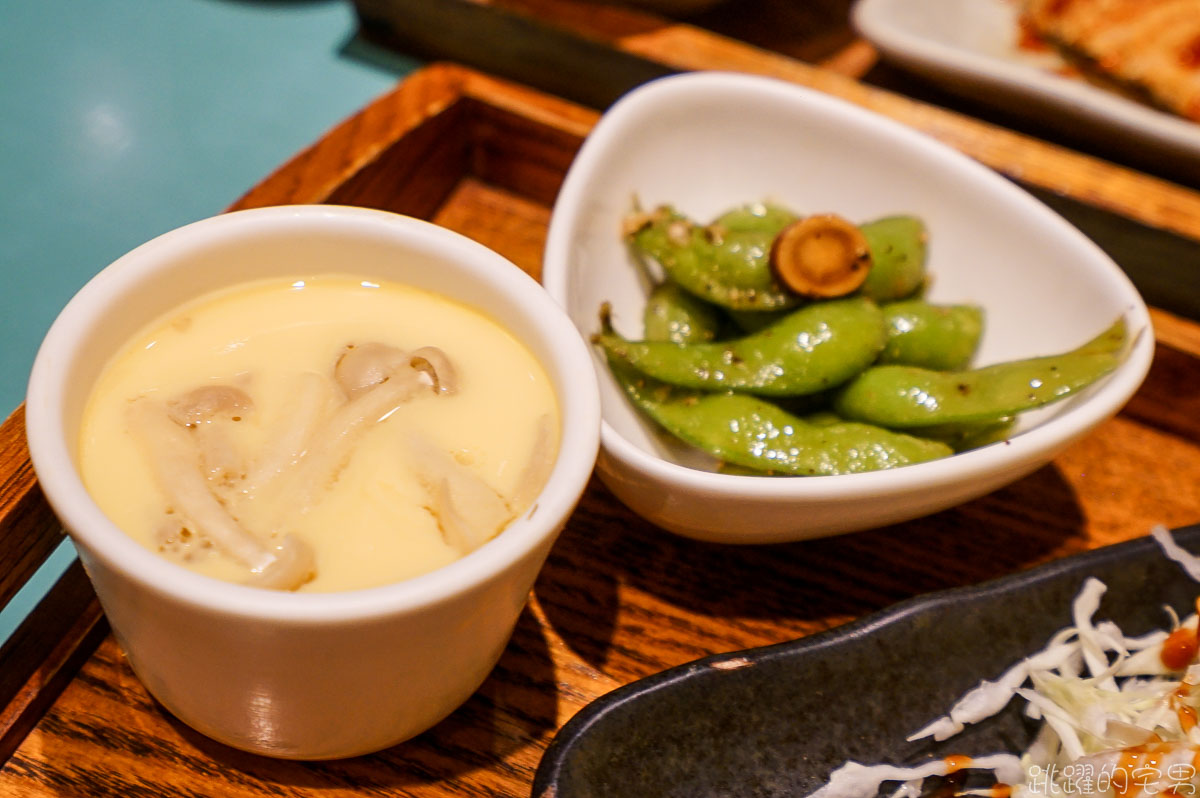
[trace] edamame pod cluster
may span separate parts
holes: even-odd
[[[601,329],[593,340],[603,350],[613,374],[635,406],[676,437],[711,454],[737,474],[832,475],[891,468],[934,459],[1003,439],[1019,413],[1071,396],[1115,369],[1126,353],[1128,336],[1123,318],[1075,350],[975,368],[970,365],[983,332],[984,316],[978,305],[934,305],[921,296],[927,281],[925,225],[916,216],[900,215],[854,224],[830,213],[802,216],[782,207],[758,203],[732,209],[708,224],[698,224],[670,206],[629,215],[623,231],[632,253],[645,264],[657,264],[662,280],[653,288],[643,315],[644,339],[632,341],[615,332],[607,306],[601,309]],[[842,286],[843,296],[830,296],[829,286]]]

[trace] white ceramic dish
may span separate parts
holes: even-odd
[[[890,60],[958,92],[1025,113],[1040,111],[1046,121],[1079,135],[1095,137],[1110,146],[1149,148],[1158,155],[1186,160],[1191,170],[1200,172],[1200,125],[1063,74],[1065,63],[1051,51],[1035,52],[1019,47],[1018,4],[1012,0],[859,0],[852,13],[854,26]]]
[[[570,169],[553,211],[542,281],[584,334],[595,333],[600,303],[612,302],[617,330],[638,338],[646,289],[621,242],[620,221],[636,195],[647,209],[668,202],[703,220],[742,202],[772,198],[802,213],[833,211],[858,221],[906,211],[923,217],[930,231],[931,300],[979,302],[988,314],[978,364],[1067,350],[1098,334],[1123,312],[1139,338],[1117,372],[1078,396],[1028,416],[1012,440],[947,459],[884,472],[813,478],[739,477],[706,471],[707,460],[665,438],[628,404],[595,350],[592,354],[600,379],[604,420],[599,475],[622,501],[652,522],[683,535],[723,542],[775,542],[822,536],[885,525],[936,511],[989,492],[1036,469],[1120,408],[1144,378],[1154,350],[1147,308],[1126,276],[1080,232],[1014,185],[966,157],[910,129],[829,96],[771,79],[722,73],[694,73],[653,81],[623,98],[600,120]]]
[[[329,206],[285,206],[226,214],[176,229],[134,250],[103,270],[72,299],[49,330],[32,369],[26,409],[30,453],[40,484],[79,552],[109,620],[132,666],[153,695],[184,722],[221,742],[256,753],[289,758],[322,759],[362,754],[413,737],[451,712],[478,687],[502,652],[544,558],[590,477],[598,445],[599,411],[595,380],[582,339],[537,283],[504,258],[467,238],[426,222],[379,211]],[[287,593],[222,582],[193,573],[147,550],[111,523],[87,493],[76,464],[80,420],[88,395],[107,359],[144,325],[199,294],[255,279],[343,271],[364,279],[401,282],[457,299],[494,319],[524,343],[545,368],[560,403],[560,452],[544,490],[529,510],[477,550],[440,569],[395,585],[335,593]]]

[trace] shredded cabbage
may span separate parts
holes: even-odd
[[[1142,798],[1164,794],[1169,798],[1200,798],[1200,688],[1200,666],[1196,657],[1198,615],[1181,619],[1167,607],[1171,629],[1129,638],[1113,622],[1094,620],[1106,585],[1090,577],[1072,602],[1072,625],[1057,632],[1043,649],[1013,665],[994,680],[986,680],[960,698],[945,715],[912,734],[908,739],[948,740],[966,727],[999,713],[1015,697],[1026,700],[1025,714],[1044,723],[1028,749],[1020,755],[1000,754],[978,757],[951,756],[912,766],[868,765],[850,761],[832,773],[829,781],[808,798],[875,798],[885,784],[898,783],[891,798],[914,798],[922,794],[926,779],[965,770],[992,772],[996,786],[957,793],[1002,798]],[[1157,526],[1150,533],[1169,558],[1179,563],[1190,577],[1200,582],[1200,559],[1179,547],[1165,527]]]

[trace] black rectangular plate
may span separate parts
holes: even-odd
[[[532,796],[562,798],[714,798],[721,796],[798,798],[818,788],[843,761],[910,763],[951,754],[975,755],[1024,749],[1035,730],[1014,701],[1006,711],[944,742],[905,742],[908,735],[945,713],[959,696],[986,678],[994,678],[1017,660],[1042,648],[1056,631],[1071,623],[1071,602],[1087,577],[1096,576],[1109,586],[1096,619],[1113,619],[1128,635],[1168,626],[1164,604],[1185,615],[1191,612],[1200,586],[1163,555],[1153,539],[1143,538],[1073,556],[987,583],[920,596],[846,626],[788,643],[707,658],[635,682],[597,699],[564,726],[545,753],[535,777]],[[1200,549],[1200,525],[1174,532],[1179,543],[1190,550]]]

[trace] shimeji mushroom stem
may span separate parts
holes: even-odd
[[[290,473],[279,479],[278,495],[287,499],[279,504],[291,513],[303,513],[315,502],[321,490],[333,482],[353,451],[354,443],[363,431],[383,420],[422,391],[432,391],[435,396],[442,392],[444,375],[453,381],[453,367],[440,349],[419,358],[406,354],[398,360],[393,353],[401,351],[384,345],[362,345],[350,349],[339,361],[334,377],[348,398],[327,419],[316,426]],[[430,385],[426,364],[437,372]],[[377,363],[370,362],[362,353],[381,360]],[[415,360],[420,360],[421,369],[410,364]]]
[[[271,548],[243,528],[211,491],[202,471],[197,451],[187,429],[172,421],[163,404],[141,398],[130,405],[130,427],[148,455],[156,477],[174,508],[191,522],[221,550],[249,569],[254,575],[280,587],[295,587],[307,580],[311,573],[304,561],[311,563],[311,554],[306,558],[301,550],[305,545],[289,537],[281,551]]]
[[[544,414],[538,420],[535,440],[528,460],[517,481],[516,487],[509,503],[515,515],[525,512],[533,503],[544,487],[553,469],[556,451],[556,437],[553,423],[549,414]]]
[[[430,499],[429,510],[437,522],[445,542],[460,554],[468,554],[493,537],[511,521],[513,514],[504,498],[471,469],[459,463],[452,454],[441,449],[425,436],[414,431],[408,435],[406,442],[407,453],[415,469],[418,480],[423,484]]]
[[[528,509],[541,491],[553,467],[555,450],[555,436],[551,418],[546,414],[538,420],[535,440],[529,458],[518,479],[513,495],[507,499],[470,468],[458,462],[455,457],[437,446],[425,436],[413,431],[406,440],[407,454],[429,497],[428,509],[434,517],[446,543],[461,554],[468,554],[498,534],[515,518]]]
[[[248,496],[256,495],[273,480],[299,461],[307,449],[311,438],[325,411],[331,395],[326,378],[313,372],[298,375],[290,401],[279,426],[268,438],[266,447],[246,475],[241,486],[242,492]]]
[[[262,529],[281,530],[316,502],[321,492],[336,480],[363,431],[382,421],[422,391],[440,396],[457,392],[458,382],[453,363],[439,347],[422,347],[409,353],[387,344],[371,343],[347,347],[334,366],[333,383],[318,374],[302,374],[284,421],[255,465],[244,473],[234,442],[215,422],[236,421],[254,410],[253,400],[239,388],[226,384],[207,384],[165,402],[140,397],[129,407],[129,426],[146,455],[172,509],[212,545],[250,571],[249,585],[294,590],[315,575],[315,555],[310,545],[293,534],[283,535],[278,545],[269,545],[243,526],[235,514],[238,507]],[[462,531],[455,534],[457,548],[467,553],[512,518],[505,501],[480,482],[464,492],[451,469],[442,471],[452,477],[442,480],[440,488],[447,524]],[[262,500],[267,513],[253,514],[248,504]],[[330,399],[339,388],[345,399],[332,409]],[[467,496],[463,513],[457,510],[460,494]],[[480,517],[490,517],[480,533]],[[236,473],[228,473],[236,460]]]

